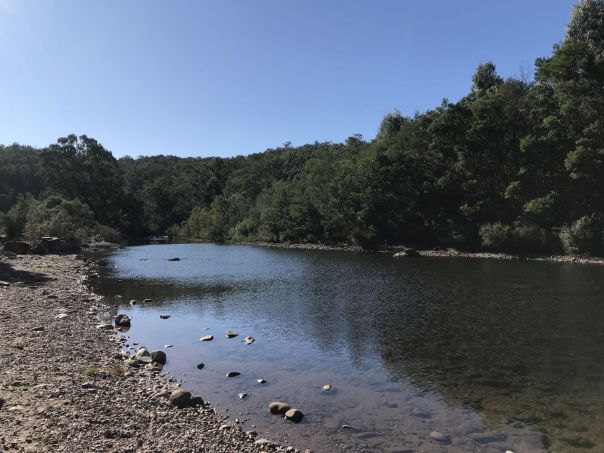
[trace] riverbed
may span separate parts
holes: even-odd
[[[119,304],[118,311],[132,317],[132,328],[124,334],[132,351],[141,345],[166,350],[169,359],[164,371],[212,403],[232,422],[283,444],[320,451],[584,451],[604,448],[604,433],[599,418],[604,411],[604,267],[563,263],[427,257],[394,259],[389,255],[332,251],[272,249],[244,245],[172,244],[129,247],[110,256],[107,271],[94,285],[96,291]],[[271,401],[285,401],[306,415],[299,425],[271,415],[266,408]],[[240,340],[251,335],[256,341],[248,345]],[[233,379],[225,376],[230,370],[241,374]],[[213,342],[199,341],[205,335],[213,335]],[[239,334],[227,339],[226,330]],[[327,383],[333,387],[329,392],[322,389]]]

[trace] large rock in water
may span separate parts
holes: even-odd
[[[167,359],[166,353],[160,350],[156,350],[150,353],[152,362],[158,363],[163,365],[166,363]]]
[[[128,327],[131,325],[131,321],[129,317],[127,315],[123,314],[118,314],[115,318],[115,325],[119,327]]]
[[[303,418],[303,414],[300,410],[291,408],[293,409],[291,409],[285,412],[285,418],[295,423],[297,423],[301,422]]]
[[[268,405],[269,410],[272,414],[279,415],[286,415],[284,414],[292,408],[287,404],[282,402],[281,402],[273,402]]]
[[[170,403],[174,406],[179,408],[183,408],[187,407],[191,405],[191,393],[184,390],[180,389],[172,392],[170,399]]]

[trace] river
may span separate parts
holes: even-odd
[[[511,261],[461,258],[393,258],[387,254],[277,249],[241,245],[171,244],[128,247],[110,256],[108,274],[94,284],[97,291],[111,299],[119,295],[124,304],[117,309],[133,318],[131,329],[125,335],[131,348],[165,349],[169,359],[164,371],[183,381],[183,386],[204,397],[231,421],[272,440],[312,451],[476,452],[604,451],[604,266],[515,260]],[[266,406],[273,401],[284,401],[305,413],[299,425],[271,415]],[[249,335],[257,341],[247,346],[240,340]],[[238,333],[237,338],[225,338],[227,329]],[[234,378],[225,378],[228,370],[242,373]],[[214,335],[212,342],[199,341],[205,335]],[[334,388],[327,392],[321,388],[328,383]],[[170,319],[160,319],[160,314],[170,314]]]

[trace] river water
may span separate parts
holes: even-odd
[[[604,451],[604,267],[595,265],[454,258],[394,258],[384,254],[278,249],[239,245],[181,244],[128,247],[110,257],[109,274],[96,283],[96,290],[111,299],[120,294],[124,305],[117,309],[134,319],[126,335],[129,343],[167,351],[166,373],[183,380],[183,386],[202,396],[232,421],[271,440],[313,451],[468,452]],[[271,415],[266,408],[271,401],[284,401],[304,412],[305,418],[299,425]],[[240,341],[248,334],[257,340],[249,346]],[[234,330],[239,336],[228,340],[223,333]],[[131,298],[140,302],[149,297],[153,302],[129,305]],[[225,378],[228,370],[242,373],[234,378]],[[212,342],[199,341],[205,335],[214,335]],[[331,392],[321,390],[326,383],[334,386]],[[170,319],[159,319],[162,313],[171,314]]]

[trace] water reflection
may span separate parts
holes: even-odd
[[[150,304],[121,307],[135,319],[129,336],[153,348],[171,343],[168,369],[220,406],[285,439],[320,451],[347,448],[364,451],[411,448],[426,451],[483,451],[509,448],[518,451],[582,451],[604,445],[603,429],[595,421],[604,408],[603,322],[604,271],[601,267],[529,262],[505,262],[465,259],[394,259],[384,255],[291,250],[271,250],[242,246],[180,245],[136,247],[119,252],[113,259],[117,279],[101,279],[98,290],[107,295],[122,294],[123,300],[153,298]],[[306,409],[306,423],[293,427],[266,415],[266,403],[283,398]],[[227,328],[258,339],[251,347],[221,337]],[[224,371],[235,366],[243,373],[235,382],[225,382]],[[205,331],[217,336],[212,345],[200,344],[199,338]],[[333,383],[338,391],[326,396],[319,389],[325,383]],[[433,430],[450,437],[448,445],[430,435]],[[267,377],[268,385],[253,386],[256,377]],[[202,374],[195,367],[200,357],[207,364]],[[236,401],[234,396],[243,391],[250,394],[245,401]],[[159,312],[171,312],[170,320],[160,321]],[[182,257],[180,262],[166,262],[172,256]]]

